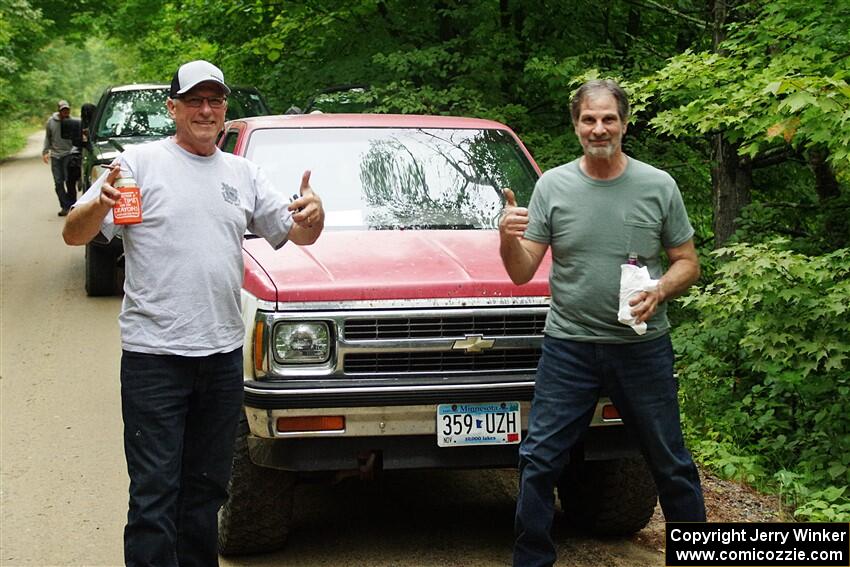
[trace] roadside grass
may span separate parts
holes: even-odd
[[[15,120],[4,121],[0,129],[2,133],[0,136],[0,162],[14,155],[25,147],[28,136],[35,132],[40,128],[39,121],[35,119]]]

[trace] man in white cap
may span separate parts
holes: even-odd
[[[301,178],[300,197],[292,202],[275,190],[259,167],[243,158],[219,150],[214,142],[222,129],[230,90],[220,69],[204,60],[183,64],[174,75],[167,107],[176,125],[176,136],[125,150],[113,170],[96,181],[69,213],[63,235],[67,244],[84,245],[100,232],[107,238],[122,234],[125,253],[125,293],[119,321],[122,335],[121,378],[125,452],[130,479],[128,520],[124,533],[126,565],[217,566],[217,511],[226,498],[236,428],[242,407],[243,387],[242,347],[244,331],[240,310],[240,294],[243,272],[241,244],[246,228],[278,248],[288,241],[307,246],[318,238],[325,222],[321,199],[309,188],[310,171]],[[110,211],[121,195],[113,185],[120,174],[133,177],[140,188],[142,223],[116,226]]]
[[[71,138],[62,138],[61,131],[62,121],[69,119],[70,115],[70,104],[65,100],[59,100],[56,110],[48,120],[46,124],[42,155],[44,164],[50,163],[54,182],[54,187],[60,206],[59,216],[65,216],[76,200],[76,188],[68,183],[68,164],[74,148]]]

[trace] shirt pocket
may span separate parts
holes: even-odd
[[[658,256],[661,246],[661,222],[651,222],[635,220],[625,220],[625,224],[627,235],[627,254],[636,253],[645,264],[647,259],[654,258]]]

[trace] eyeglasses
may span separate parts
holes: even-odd
[[[215,109],[223,107],[227,101],[227,97],[217,96],[210,97],[192,96],[184,97],[182,96],[177,98],[188,106],[194,108],[200,108],[205,100],[206,100],[210,107]]]

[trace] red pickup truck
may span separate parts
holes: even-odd
[[[502,186],[528,199],[541,172],[520,140],[505,124],[480,119],[428,116],[315,114],[248,118],[228,122],[218,146],[259,163],[277,189],[290,196],[305,169],[312,170],[311,186],[321,195],[326,211],[326,229],[314,246],[273,249],[264,240],[247,235],[244,243],[245,413],[236,445],[229,499],[220,512],[220,548],[223,555],[274,549],[286,540],[292,520],[293,488],[299,478],[322,472],[370,476],[383,469],[516,467],[518,445],[525,430],[549,299],[549,257],[530,283],[517,287],[507,277],[499,256],[498,220],[503,205]],[[566,514],[575,524],[598,533],[631,533],[645,526],[657,501],[653,482],[611,403],[602,397],[585,440],[576,448],[558,491]]]

